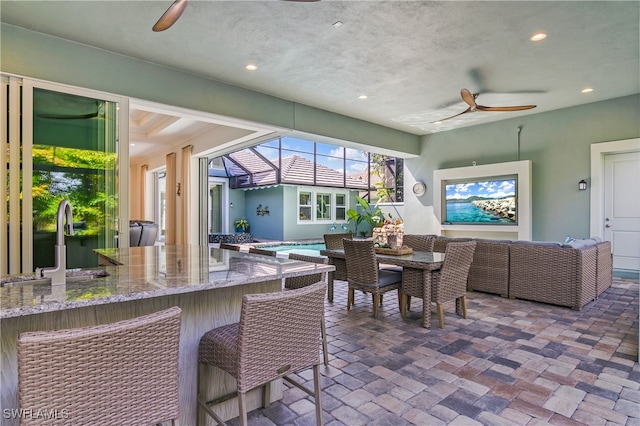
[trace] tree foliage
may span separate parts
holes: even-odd
[[[115,168],[118,154],[41,145],[34,145],[33,150],[33,161],[34,165],[32,193],[33,199],[34,225],[36,230],[54,231],[56,226],[56,219],[58,204],[63,199],[68,199],[73,207],[74,222],[86,222],[86,230],[81,232],[87,234],[101,234],[105,226],[107,209],[115,207],[116,202],[115,198],[107,196],[106,189],[106,171]]]

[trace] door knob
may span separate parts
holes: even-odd
[[[610,228],[612,226],[610,224],[606,224],[605,226],[606,228]]]

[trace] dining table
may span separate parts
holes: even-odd
[[[441,269],[444,261],[445,253],[414,250],[410,253],[398,255],[376,252],[376,257],[379,263],[393,265],[402,267],[401,306],[401,316],[406,319],[409,297],[417,297],[423,299],[423,327],[430,329],[431,311],[432,273]],[[335,265],[335,270],[328,273],[328,291],[327,295],[329,302],[333,302],[334,282],[335,271],[346,271],[346,257],[343,249],[325,249],[320,251],[320,255],[327,256],[330,265]]]

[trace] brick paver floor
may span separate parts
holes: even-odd
[[[446,306],[445,327],[440,329],[434,312],[430,331],[421,327],[421,300],[413,300],[407,320],[401,320],[395,295],[387,292],[378,319],[372,319],[371,298],[358,293],[354,309],[346,311],[346,282],[336,282],[335,303],[326,303],[326,317],[330,357],[330,367],[321,366],[325,425],[537,425],[546,424],[569,425],[640,425],[640,367],[638,363],[638,314],[639,292],[638,280],[615,278],[613,286],[579,312],[567,308],[473,292],[468,294],[468,316],[466,320],[455,315],[453,302]],[[315,425],[314,401],[302,391],[286,384],[283,399],[267,408],[249,413],[250,425]],[[301,380],[311,380],[311,370],[299,374]],[[238,424],[237,417],[230,424]]]

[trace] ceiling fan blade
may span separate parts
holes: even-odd
[[[475,100],[475,99],[477,95],[471,94],[471,92],[467,89],[462,89],[460,93],[462,98],[470,107],[470,108],[473,112],[477,107]]]
[[[483,111],[518,111],[531,109],[536,107],[536,105],[528,105],[514,106],[494,107],[490,107],[479,105],[477,105],[477,109]]]
[[[462,112],[446,118],[437,120],[430,123],[440,123],[440,122],[454,118],[466,113],[472,112],[471,108],[468,108]]]
[[[175,0],[173,4],[169,7],[156,23],[153,27],[153,31],[158,32],[163,31],[171,27],[177,20],[181,15],[186,7],[188,0]]]

